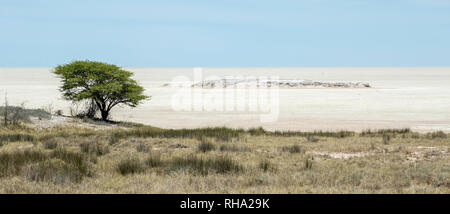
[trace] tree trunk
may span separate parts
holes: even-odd
[[[101,114],[102,118],[103,121],[107,121],[108,119],[109,111],[103,110],[101,110]]]

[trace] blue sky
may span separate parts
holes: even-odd
[[[98,0],[94,1],[82,0],[0,0],[0,67],[48,67],[84,59],[103,61],[123,66],[144,67],[187,67],[202,66],[207,67],[320,66],[450,66],[450,0],[247,0],[146,0]]]

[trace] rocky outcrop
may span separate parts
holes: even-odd
[[[195,83],[190,85],[191,87],[198,88],[251,88],[255,87],[270,88],[371,88],[370,84],[363,82],[324,82],[305,80],[257,80],[227,79],[221,79],[217,80],[207,80]],[[164,84],[165,87],[172,85],[170,84]]]

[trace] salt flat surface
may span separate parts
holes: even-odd
[[[179,88],[162,87],[163,83],[171,82],[176,76],[194,80],[192,68],[126,68],[135,73],[134,78],[146,88],[146,94],[153,98],[136,109],[124,108],[115,109],[112,119],[139,122],[165,128],[188,128],[212,126],[223,126],[247,128],[261,126],[271,130],[356,130],[386,128],[410,128],[420,132],[440,130],[450,132],[450,68],[203,68],[203,77],[245,76],[243,77],[276,76],[282,79],[295,79],[319,81],[350,82],[368,82],[373,88],[334,88],[312,89],[277,89],[278,116],[275,121],[261,122],[260,115],[264,112],[244,111],[175,111],[172,104],[175,94],[179,93]],[[10,104],[17,105],[24,102],[27,108],[38,108],[52,103],[55,109],[61,109],[68,115],[71,103],[64,100],[58,90],[59,80],[50,72],[51,68],[0,68],[0,93],[2,97],[7,90]],[[217,97],[232,89],[208,89],[193,89],[192,93],[204,93]],[[245,104],[258,103],[258,99],[246,98]],[[259,94],[271,94],[262,89]]]

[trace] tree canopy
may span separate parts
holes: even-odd
[[[97,106],[100,111],[103,120],[107,120],[110,112],[112,108],[120,104],[132,107],[135,107],[149,97],[143,94],[144,88],[131,78],[133,73],[125,70],[115,65],[100,62],[88,61],[75,61],[71,63],[57,66],[54,70],[55,74],[62,79],[62,85],[60,89],[65,99],[77,102],[87,100],[92,100]]]

